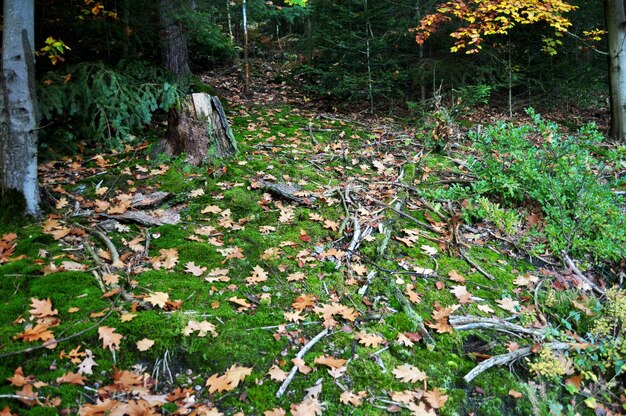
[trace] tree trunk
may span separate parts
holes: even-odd
[[[626,15],[623,0],[604,0],[604,7],[608,41],[610,96],[611,122],[611,138],[626,144]]]
[[[189,164],[198,165],[207,159],[220,158],[234,156],[237,151],[236,142],[219,99],[206,94],[191,94],[181,101],[180,108],[172,108],[169,113],[168,120],[168,128],[164,138],[156,145],[152,153],[156,154],[163,153],[170,156],[186,153]],[[188,63],[187,43],[182,27],[174,18],[177,7],[171,0],[160,0],[161,23],[164,36],[164,43],[162,53],[165,67],[181,79],[188,78],[191,74]],[[194,3],[190,1],[186,4],[192,8]]]
[[[26,213],[37,216],[40,212],[39,207],[40,197],[37,176],[37,116],[35,84],[34,51],[34,0],[4,0],[4,22],[2,60],[2,70],[0,88],[2,99],[0,103],[0,174],[2,181],[2,195],[6,196],[8,191],[14,190],[23,195],[26,203]]]
[[[171,110],[168,119],[168,131],[165,138],[157,147],[156,151],[170,156],[187,153],[187,162],[196,166],[208,159],[231,157],[237,153],[236,141],[227,121],[224,111],[218,98],[202,93],[198,93],[188,96],[181,104],[181,110]]]
[[[160,0],[160,21],[163,34],[163,53],[162,51],[163,64],[166,69],[174,73],[177,77],[184,78],[189,77],[191,73],[188,62],[188,54],[187,43],[183,29],[180,23],[176,21],[175,11],[180,10],[175,4],[177,2],[170,0]]]

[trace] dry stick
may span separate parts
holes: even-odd
[[[306,353],[311,348],[324,337],[329,334],[328,328],[326,328],[318,334],[305,345],[297,354],[295,358],[301,359]],[[298,367],[294,365],[291,370],[288,376],[284,381],[276,394],[276,397],[279,398],[284,394],[295,375],[298,369]]]
[[[319,143],[315,137],[312,129],[312,125],[310,122],[308,125],[308,130],[311,140],[312,141],[314,145],[319,145]]]
[[[482,362],[468,373],[464,376],[464,380],[469,383],[476,377],[483,372],[495,366],[506,364],[532,354],[531,347],[524,347],[509,353],[494,356]],[[550,343],[543,344],[543,347],[547,347],[554,351],[567,351],[576,347],[574,344],[559,342],[552,342]]]
[[[429,231],[441,235],[442,233],[441,231],[401,211],[373,197],[369,196],[367,197],[377,204],[398,214],[407,219],[408,219]]]
[[[462,250],[458,250],[463,258],[472,266],[477,269],[477,271],[490,280],[495,280],[495,278],[490,274],[483,269],[474,261]]]
[[[498,318],[487,318],[470,315],[464,316],[457,316],[453,315],[449,317],[449,323],[457,330],[488,329],[509,333],[510,332],[528,335],[532,336],[538,339],[543,339],[545,335],[544,331],[524,327]]]
[[[567,265],[581,280],[587,284],[595,291],[599,294],[603,296],[606,292],[598,286],[587,278],[576,266],[573,262],[571,258],[564,251],[562,254],[564,260]]]
[[[105,316],[93,325],[85,329],[73,334],[63,338],[56,340],[52,339],[39,346],[31,347],[23,350],[8,352],[9,353],[0,354],[0,359],[6,357],[26,353],[32,352],[37,350],[45,348],[51,345],[59,344],[68,340],[79,336],[93,329],[98,326],[111,315],[110,314],[115,310],[112,305],[111,307]]]

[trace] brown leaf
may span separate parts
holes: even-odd
[[[249,287],[251,285],[260,283],[268,280],[268,275],[266,271],[261,267],[257,265],[253,269],[252,275],[246,278],[246,283]]]
[[[314,363],[317,364],[324,365],[330,368],[339,368],[343,366],[347,361],[348,360],[335,358],[334,357],[326,355],[322,355],[324,356],[317,357],[314,359]]]
[[[392,372],[397,378],[404,382],[416,382],[426,380],[426,374],[418,369],[418,368],[408,364],[404,364],[395,368]]]
[[[345,391],[340,395],[340,399],[341,403],[354,405],[352,406],[357,407],[358,407],[362,405],[362,400],[366,395],[367,393],[365,391],[361,391],[355,394],[350,391]]]
[[[385,339],[377,335],[372,334],[362,331],[355,334],[355,338],[362,344],[369,347],[377,347],[381,344],[385,342]]]
[[[86,356],[86,358],[79,364],[78,368],[78,372],[79,374],[83,374],[92,375],[93,373],[92,369],[93,367],[98,365],[94,360],[92,351],[88,349],[85,350]]]
[[[39,300],[35,298],[31,298],[31,307],[30,314],[35,318],[42,318],[46,317],[55,316],[59,314],[57,309],[52,310],[52,304],[49,298],[43,300]]]
[[[307,366],[304,360],[300,358],[294,358],[290,361],[297,367],[299,372],[306,374],[310,373],[312,370],[312,368]]]
[[[152,340],[145,338],[136,342],[137,349],[140,351],[146,351],[150,349],[154,344],[155,342]]]
[[[148,302],[154,306],[159,306],[160,308],[164,308],[166,304],[169,299],[169,294],[168,294],[164,292],[155,292],[151,294],[151,295],[144,298],[145,301]]]
[[[508,394],[512,397],[516,399],[523,397],[523,395],[522,393],[512,389],[510,390],[509,390]]]
[[[287,372],[283,370],[278,366],[274,364],[269,370],[267,374],[269,375],[272,380],[279,381],[284,381],[288,376],[288,372]]]
[[[28,328],[22,333],[15,336],[14,339],[19,339],[23,340],[27,342],[33,342],[38,340],[47,341],[54,339],[53,333],[49,330],[49,326],[44,324],[38,324],[34,327]]]
[[[185,266],[185,271],[186,273],[190,273],[193,275],[197,277],[201,276],[207,269],[207,267],[204,267],[196,265],[195,264],[194,262],[187,262]]]
[[[76,373],[69,372],[56,379],[56,383],[60,384],[64,384],[64,383],[68,384],[79,385],[84,385],[84,380],[87,379],[80,374]]]
[[[439,389],[436,388],[431,391],[426,391],[423,396],[430,406],[435,409],[439,409],[444,406],[449,397],[448,395],[444,395]]]
[[[450,279],[451,280],[458,283],[463,283],[465,282],[465,278],[455,270],[453,268],[448,274],[448,275]]]
[[[26,377],[24,376],[22,367],[20,365],[15,371],[13,376],[6,379],[12,384],[10,385],[17,387],[21,387],[28,383],[32,382],[34,380],[34,376],[30,376]]]
[[[117,329],[106,326],[103,326],[98,328],[99,338],[103,340],[103,348],[109,348],[110,351],[119,350],[119,345],[124,335],[113,333]]]

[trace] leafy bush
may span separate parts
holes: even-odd
[[[531,202],[540,204],[545,217],[544,234],[552,251],[557,254],[564,252],[571,253],[577,256],[590,255],[597,261],[608,261],[622,259],[626,253],[626,223],[625,216],[608,184],[601,182],[600,175],[603,171],[603,166],[590,149],[602,140],[602,135],[591,125],[584,126],[576,136],[566,136],[559,132],[557,125],[543,119],[531,109],[527,113],[533,118],[533,124],[517,126],[499,123],[471,136],[477,149],[483,154],[483,159],[474,163],[475,172],[480,179],[473,186],[474,191],[481,195],[498,197],[504,204]]]
[[[44,146],[49,142],[75,142],[79,140],[93,140],[108,148],[117,148],[129,140],[138,129],[151,122],[153,113],[158,110],[167,110],[176,103],[180,95],[177,87],[167,81],[164,75],[152,65],[135,61],[121,63],[115,67],[109,67],[102,63],[89,62],[66,67],[62,72],[50,72],[44,75],[42,84],[39,89],[40,107],[44,119],[41,125],[54,124],[53,132],[47,135],[45,129],[42,139]],[[58,123],[63,123],[61,128]]]

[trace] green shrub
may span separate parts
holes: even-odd
[[[604,167],[601,162],[592,152],[593,146],[602,141],[603,137],[592,124],[585,126],[574,136],[566,136],[559,131],[556,124],[544,120],[532,110],[527,110],[534,123],[519,126],[500,123],[489,127],[479,134],[474,133],[470,136],[483,157],[474,164],[474,170],[479,179],[473,186],[474,191],[479,195],[496,197],[505,204],[536,203],[542,208],[545,218],[543,233],[554,253],[567,252],[577,256],[589,255],[597,261],[608,261],[622,259],[626,253],[626,220],[615,196],[608,185],[599,179]]]
[[[114,67],[102,63],[90,62],[65,67],[62,72],[50,72],[44,75],[42,84],[39,89],[40,107],[44,119],[42,125],[51,123],[55,126],[49,133],[45,128],[42,140],[44,147],[50,142],[65,144],[82,140],[93,140],[109,148],[118,148],[132,138],[133,133],[150,122],[155,111],[168,109],[176,103],[179,97],[179,89],[166,81],[164,74],[153,66],[142,62],[122,62]]]

